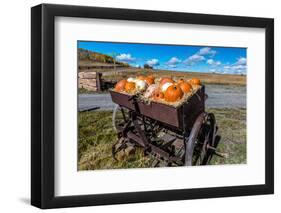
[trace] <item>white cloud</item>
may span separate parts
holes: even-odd
[[[215,62],[214,61],[213,59],[208,59],[206,63],[211,65]]]
[[[239,65],[246,65],[247,63],[247,59],[243,57],[241,57],[237,60],[236,64]]]
[[[212,59],[209,59],[205,62],[208,64],[213,66],[217,66],[221,65],[221,62],[220,61],[216,61]]]
[[[236,65],[231,67],[233,68],[231,69],[244,69],[245,67],[245,65]]]
[[[214,56],[216,53],[217,52],[209,47],[203,47],[205,48],[201,48],[198,52],[197,54],[200,55],[207,55]]]
[[[189,66],[194,65],[199,62],[202,61],[206,60],[205,56],[208,57],[213,57],[216,53],[217,52],[209,47],[205,47],[203,48],[202,48],[195,54],[189,57],[185,60],[184,59],[184,63],[188,65]],[[217,60],[216,65],[220,65],[222,63],[218,61]],[[208,62],[212,63],[215,62],[212,60]]]
[[[176,57],[173,57],[171,58],[170,59],[166,64],[169,66],[167,67],[173,68],[177,67],[177,63],[178,64],[182,61]]]
[[[181,60],[176,57],[172,57],[167,63],[169,65],[175,65],[181,62]]]
[[[236,62],[230,65],[228,65],[224,66],[224,71],[228,73],[241,74],[246,74],[247,68],[247,59],[243,57],[240,57]]]
[[[241,57],[236,61],[238,62],[234,63],[231,67],[232,72],[233,70],[233,73],[238,74],[246,74],[247,66],[247,59],[243,57]]]
[[[171,64],[167,66],[171,68],[176,68],[177,66],[178,65]]]
[[[159,60],[157,59],[150,59],[152,60],[148,60],[146,63],[150,66],[155,66],[159,65]]]
[[[117,56],[116,57],[117,60],[125,62],[131,62],[135,61],[135,58],[132,57],[131,54],[127,54],[123,53],[124,54],[121,54]]]
[[[199,62],[205,60],[205,57],[201,55],[195,54],[189,57],[185,60],[184,61],[185,64],[190,65],[188,66],[194,65]]]
[[[232,65],[231,71],[232,69],[233,73],[241,74],[242,73],[246,73],[246,68],[248,68],[244,65],[234,65],[233,67]]]

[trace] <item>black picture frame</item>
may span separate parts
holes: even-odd
[[[114,204],[147,202],[177,200],[189,199],[208,198],[270,194],[274,193],[274,20],[269,18],[245,17],[171,12],[107,8],[97,7],[73,6],[46,4],[42,4],[31,8],[31,123],[31,204],[43,209],[50,208],[69,207]],[[265,80],[266,89],[265,132],[265,184],[259,185],[255,185],[207,188],[170,190],[104,194],[66,196],[56,197],[54,194],[55,184],[54,157],[55,108],[54,61],[55,57],[54,50],[54,21],[57,16],[69,17],[92,18],[119,20],[125,20],[172,23],[210,25],[258,28],[264,28],[266,33],[265,64],[266,77]]]

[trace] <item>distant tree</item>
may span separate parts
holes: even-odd
[[[127,63],[119,63],[124,67],[129,67],[131,66]]]
[[[116,70],[116,58],[118,55],[118,53],[114,52],[108,54],[112,57],[114,65],[114,70]]]
[[[96,60],[95,55],[94,53],[88,53],[88,59],[92,61],[95,61]]]
[[[104,57],[100,54],[96,54],[95,57],[95,61],[100,62],[104,62]]]
[[[145,69],[153,69],[153,67],[148,65],[149,64],[144,64],[143,67]]]

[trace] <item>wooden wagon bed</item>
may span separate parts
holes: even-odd
[[[173,106],[151,101],[150,103],[145,103],[141,101],[137,101],[131,97],[132,95],[116,92],[112,90],[110,92],[112,100],[115,103],[130,110],[133,110],[144,116],[151,118],[170,126],[171,127],[177,128],[181,130],[192,127],[198,115],[205,111],[205,87],[203,86],[197,90],[195,94],[188,100],[178,107]]]

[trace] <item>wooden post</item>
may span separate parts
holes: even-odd
[[[96,75],[96,81],[97,91],[102,91],[103,87],[102,82],[102,73],[97,72]]]

